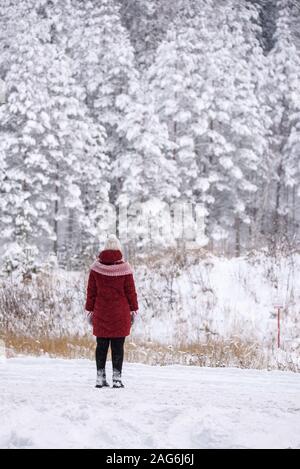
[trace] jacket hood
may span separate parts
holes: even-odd
[[[99,260],[101,264],[108,265],[120,264],[120,263],[124,262],[122,252],[118,250],[103,250],[99,255]]]

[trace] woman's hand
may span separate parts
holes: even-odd
[[[94,313],[90,311],[86,311],[86,319],[88,323],[88,324],[92,326],[93,324],[93,315]]]
[[[138,313],[138,311],[131,311],[131,326],[134,324],[136,317]]]

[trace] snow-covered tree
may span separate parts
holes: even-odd
[[[177,1],[168,2],[157,0],[147,0],[147,2],[140,0],[117,0],[120,4],[120,13],[123,23],[129,32],[131,42],[134,48],[137,65],[142,72],[146,71],[154,61],[157,48],[164,39],[167,31],[175,15]]]
[[[46,180],[44,175],[45,163],[45,158],[39,154],[37,142],[42,138],[43,128],[39,120],[39,115],[43,108],[43,104],[47,98],[47,85],[43,73],[48,64],[44,52],[44,48],[35,30],[35,34],[26,31],[27,20],[24,20],[24,30],[17,35],[14,48],[11,47],[11,66],[5,78],[7,90],[7,101],[3,115],[2,125],[8,129],[13,129],[13,137],[5,150],[7,162],[7,177],[10,183],[5,186],[5,208],[6,224],[10,231],[6,232],[6,238],[21,245],[24,250],[28,250],[31,243],[40,236],[45,234],[44,230],[49,233],[49,227],[46,221],[47,211],[47,201],[48,196],[45,190]],[[39,32],[43,35],[43,31]]]
[[[77,12],[78,28],[74,32],[69,42],[69,47],[78,67],[77,71],[78,77],[86,89],[86,102],[95,121],[104,125],[107,133],[107,142],[109,155],[112,162],[121,157],[124,151],[124,145],[118,133],[118,126],[126,116],[126,109],[118,107],[117,103],[121,98],[128,97],[130,102],[136,90],[137,79],[136,75],[133,50],[127,32],[121,22],[118,9],[112,0],[103,0],[102,2],[90,1],[81,5]],[[111,197],[114,201],[120,187],[118,181],[113,181]]]
[[[118,199],[119,203],[140,202],[147,201],[153,197],[157,197],[161,200],[171,202],[180,195],[178,180],[178,169],[173,156],[172,146],[169,140],[168,131],[166,124],[160,122],[157,114],[155,111],[155,106],[150,92],[146,89],[141,88],[134,101],[127,106],[126,101],[117,103],[121,107],[126,107],[126,118],[119,126],[119,132],[123,136],[126,143],[126,155],[117,162],[115,170],[115,177],[123,182]]]
[[[212,187],[213,204],[210,219],[220,227],[222,232],[231,232],[230,228],[235,224],[236,246],[236,254],[240,252],[240,236],[241,224],[253,225],[255,221],[252,216],[256,213],[254,208],[257,201],[257,193],[260,187],[266,183],[268,168],[268,159],[266,133],[267,122],[266,107],[261,98],[264,92],[266,71],[264,55],[257,39],[257,12],[252,8],[247,8],[242,4],[233,6],[232,2],[228,2],[227,6],[223,9],[220,24],[216,23],[218,29],[216,41],[212,41],[211,62],[209,58],[209,75],[214,76],[212,83],[214,97],[209,112],[211,119],[210,127],[209,164],[210,171],[215,171],[215,182]]]
[[[1,134],[0,147],[0,229],[2,234],[4,229],[5,224],[4,215],[3,217],[5,210],[5,202],[6,202],[4,198],[5,190],[4,186],[6,182],[7,176],[6,174],[7,170],[7,165],[5,152],[7,139],[8,139],[8,136],[2,132]],[[1,106],[0,108],[0,122],[1,120]],[[0,238],[0,241],[2,237],[3,239],[3,233]]]
[[[264,154],[266,149],[264,108],[260,103],[257,82],[263,79],[263,55],[256,37],[256,31],[249,30],[245,26],[254,16],[253,10],[244,8],[233,9],[230,0],[220,11],[220,18],[214,18],[212,10],[195,12],[192,2],[186,5],[182,4],[179,10],[182,16],[176,18],[165,39],[158,49],[155,64],[149,69],[149,79],[151,90],[155,97],[156,109],[161,121],[168,125],[170,139],[174,146],[174,153],[179,169],[181,195],[190,201],[202,202],[207,207],[209,214],[210,233],[219,238],[221,232],[228,235],[235,223],[250,222],[249,214],[253,196],[258,188],[257,173],[260,172],[260,177],[265,177],[266,168]],[[257,69],[256,75],[252,73],[249,63],[253,64],[256,60]]]
[[[13,64],[6,76],[6,83],[8,92],[5,119],[6,127],[14,129],[14,136],[5,152],[9,165],[7,172],[11,187],[7,189],[6,200],[7,222],[11,229],[11,234],[8,238],[20,244],[25,249],[28,244],[39,242],[39,247],[53,240],[53,249],[57,253],[60,227],[68,222],[69,236],[72,231],[73,216],[72,211],[76,213],[77,222],[83,221],[89,191],[86,179],[87,169],[94,176],[103,177],[107,167],[107,158],[104,147],[105,130],[100,126],[95,124],[89,117],[84,103],[85,95],[84,89],[76,83],[72,75],[72,62],[57,47],[51,36],[51,20],[38,21],[40,17],[33,12],[31,20],[37,20],[36,27],[31,24],[31,31],[26,31],[17,37],[14,49]],[[107,199],[108,186],[105,176],[99,195],[102,200]],[[83,201],[81,188],[85,186],[85,196]],[[90,188],[95,186],[90,175]],[[94,201],[98,198],[93,193]]]
[[[273,211],[273,228],[275,236],[282,234],[286,235],[288,229],[293,234],[297,230],[296,226],[299,221],[299,212],[297,215],[297,207],[299,203],[299,183],[300,177],[299,154],[300,102],[300,52],[296,45],[293,26],[294,21],[292,5],[288,0],[281,0],[277,2],[278,14],[277,20],[276,43],[269,57],[270,76],[268,100],[272,122],[270,133],[270,146],[274,171],[273,175],[274,191],[271,207]]]
[[[148,77],[150,89],[155,103],[155,111],[158,115],[161,123],[168,127],[169,137],[173,147],[173,157],[178,167],[179,188],[182,197],[192,201],[194,196],[198,173],[197,168],[195,141],[195,136],[198,130],[195,125],[200,118],[202,109],[197,91],[201,82],[201,77],[198,73],[198,64],[196,55],[197,39],[196,28],[190,27],[178,30],[172,25],[163,43],[159,46],[154,64],[149,70]]]

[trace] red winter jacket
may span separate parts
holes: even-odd
[[[93,312],[93,334],[97,337],[104,337],[108,338],[119,337],[124,337],[130,335],[131,321],[130,311],[138,311],[138,306],[137,297],[133,275],[130,265],[122,260],[122,255],[121,251],[106,250],[100,253],[99,260],[92,265],[89,277],[87,291],[87,299],[85,307],[87,311]]]

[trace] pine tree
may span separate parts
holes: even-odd
[[[229,80],[223,80],[222,86],[216,90],[217,98],[217,108],[220,107],[221,114],[217,110],[215,126],[231,147],[229,154],[225,148],[225,154],[218,160],[224,168],[219,168],[221,184],[227,181],[227,195],[225,199],[227,207],[223,204],[218,204],[223,213],[222,218],[223,227],[229,232],[231,226],[235,225],[235,252],[239,256],[241,240],[241,231],[246,224],[252,232],[256,229],[257,204],[261,200],[258,195],[261,188],[265,186],[268,176],[269,167],[266,136],[268,121],[266,113],[266,106],[262,99],[265,95],[266,77],[266,66],[262,48],[259,42],[260,31],[257,9],[240,4],[236,6],[229,2],[227,7],[223,11],[225,27],[220,26],[220,32],[219,38],[224,42],[220,50],[221,55],[216,51],[217,60],[219,64],[219,84],[222,76],[227,76]],[[216,195],[216,199],[220,200],[220,196]],[[225,117],[222,123],[222,113]]]
[[[173,147],[173,157],[178,167],[179,186],[182,197],[192,201],[198,173],[197,169],[195,143],[194,139],[196,130],[195,125],[201,113],[197,91],[197,79],[199,78],[195,53],[197,35],[192,27],[184,28],[179,31],[172,25],[164,41],[158,48],[155,62],[149,70],[148,77],[151,92],[154,98],[155,106],[155,111],[158,115],[161,123],[168,127],[169,138]]]
[[[83,5],[77,12],[78,27],[69,42],[70,52],[79,67],[77,73],[80,81],[86,87],[86,101],[93,119],[104,126],[107,134],[108,153],[112,164],[117,160],[121,158],[124,152],[124,143],[118,134],[118,126],[126,116],[126,109],[122,106],[118,107],[117,103],[125,99],[130,103],[134,95],[137,82],[134,59],[134,53],[127,33],[121,22],[118,9],[112,0],[105,0],[100,3],[91,0]],[[115,179],[112,183],[111,200],[115,201],[119,191],[119,181]]]
[[[11,186],[6,196],[6,209],[12,237],[24,250],[32,243],[42,246],[52,241],[54,251],[57,255],[60,231],[69,228],[68,237],[73,229],[73,212],[76,212],[76,221],[80,227],[80,220],[86,221],[85,210],[90,191],[86,188],[83,201],[81,187],[87,187],[86,171],[90,170],[93,176],[103,177],[107,167],[107,158],[104,145],[105,133],[104,129],[89,118],[84,103],[85,93],[83,88],[76,83],[73,77],[72,63],[53,41],[51,23],[47,17],[42,21],[37,13],[33,11],[30,34],[27,30],[18,36],[14,50],[13,64],[6,76],[8,95],[6,111],[5,125],[14,129],[15,135],[6,151],[10,164],[7,171]],[[105,177],[98,198],[94,196],[94,202],[108,198],[108,186]],[[95,185],[90,175],[90,188]],[[38,26],[33,28],[34,20]]]
[[[45,160],[38,152],[38,144],[43,134],[43,127],[39,120],[39,115],[43,108],[43,103],[47,94],[47,86],[41,73],[47,65],[42,44],[33,30],[29,33],[24,30],[16,36],[15,46],[11,48],[11,66],[5,78],[7,90],[7,102],[3,116],[4,120],[2,124],[6,129],[13,129],[13,137],[9,141],[6,149],[7,167],[7,177],[9,181],[5,191],[6,223],[10,230],[6,236],[22,248],[24,252],[29,252],[39,236],[44,234],[44,230],[49,233],[49,227],[45,221],[47,210],[44,170]]]
[[[147,2],[140,0],[118,0],[120,4],[120,13],[122,21],[130,35],[130,39],[134,49],[137,64],[141,72],[145,72],[154,62],[156,51],[161,42],[165,39],[166,33],[174,16],[174,11],[177,1],[167,2],[162,2],[159,0],[147,0]]]
[[[297,229],[297,223],[299,223],[299,214],[296,209],[299,199],[299,179],[300,173],[298,151],[299,153],[300,99],[300,53],[296,46],[293,26],[294,22],[294,11],[292,3],[287,0],[282,0],[277,3],[278,11],[277,22],[276,43],[269,57],[271,74],[270,79],[270,85],[272,92],[268,97],[273,124],[271,128],[270,144],[272,155],[274,171],[274,180],[273,226],[276,244],[280,235],[287,235],[289,228],[292,235]]]
[[[138,201],[143,202],[155,197],[170,202],[179,196],[177,167],[172,154],[172,146],[169,140],[167,126],[159,121],[158,116],[155,111],[155,106],[150,92],[146,89],[140,89],[134,101],[126,108],[126,119],[120,124],[119,129],[120,133],[126,142],[127,155],[119,161],[119,164],[116,170],[116,178],[122,178],[123,182],[119,200],[124,197],[136,202]]]
[[[165,40],[158,49],[155,63],[149,70],[149,82],[155,97],[157,111],[162,122],[168,125],[170,139],[174,145],[174,153],[179,169],[181,195],[191,202],[202,202],[209,212],[209,232],[217,238],[222,232],[226,237],[235,223],[249,223],[250,208],[259,186],[257,172],[263,179],[267,168],[263,156],[266,149],[264,108],[259,101],[258,81],[262,79],[264,71],[264,58],[256,37],[256,30],[251,31],[245,26],[255,14],[255,11],[242,8],[233,9],[230,0],[225,7],[220,10],[220,17],[215,17],[212,4],[208,5],[204,13],[197,9],[197,5],[192,2],[178,4],[178,15]],[[249,63],[253,64],[256,60],[257,74],[252,73]]]
[[[6,154],[5,152],[7,143],[9,136],[1,131],[0,150],[0,227],[1,235],[0,240],[4,238],[4,234],[5,222],[4,218],[5,206],[5,200],[4,196],[6,189],[5,187],[7,179],[7,169]],[[1,105],[0,108],[0,123],[3,119],[2,114]],[[0,254],[1,256],[1,251]]]

